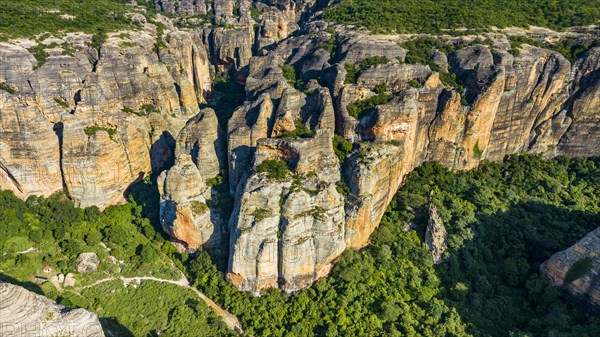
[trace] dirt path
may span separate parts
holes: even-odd
[[[227,311],[221,307],[197,289],[191,285],[183,273],[180,273],[180,280],[171,280],[152,277],[134,277],[130,278],[122,277],[110,277],[96,281],[95,283],[83,287],[77,288],[78,291],[93,287],[102,283],[114,280],[119,280],[123,281],[124,285],[127,286],[132,282],[151,281],[174,284],[175,285],[186,288],[192,291],[210,307],[214,310],[218,317],[231,329],[240,334],[244,333],[242,327],[237,317]]]

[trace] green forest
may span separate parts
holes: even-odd
[[[64,306],[85,308],[97,313],[104,328],[120,336],[148,336],[159,331],[166,336],[225,336],[231,334],[210,309],[189,290],[173,285],[144,280],[138,287],[124,287],[121,281],[111,281],[92,286],[97,281],[111,277],[126,277],[145,276],[176,280],[181,276],[165,253],[176,250],[148,220],[157,216],[155,204],[157,199],[149,199],[148,185],[135,187],[134,194],[141,200],[139,205],[132,198],[128,204],[109,207],[101,213],[97,207],[77,208],[62,192],[48,198],[30,197],[25,201],[18,199],[11,191],[0,191],[0,280],[17,284],[53,299]],[[40,283],[36,276],[47,278],[60,273],[75,273],[76,287],[69,287],[60,292],[49,282]],[[84,252],[95,252],[100,260],[98,271],[84,274],[77,273],[77,257]],[[43,273],[41,269],[47,264],[53,268],[52,274]]]
[[[35,37],[41,34],[50,34],[74,32],[83,32],[96,34],[123,29],[140,28],[141,26],[132,22],[130,13],[142,12],[129,4],[132,1],[124,0],[24,0],[16,1],[3,1],[0,7],[0,42],[12,38]],[[145,1],[139,1],[145,5]]]
[[[208,255],[202,252],[196,259],[183,259],[183,265],[199,289],[239,317],[249,333],[258,336],[573,336],[600,336],[600,318],[585,312],[561,299],[557,290],[539,276],[539,265],[553,254],[572,245],[600,224],[600,159],[571,159],[562,157],[547,161],[538,156],[515,156],[500,164],[485,162],[472,171],[453,172],[436,163],[427,163],[410,174],[404,187],[399,191],[388,209],[380,226],[373,234],[370,247],[360,251],[347,251],[341,256],[329,277],[319,281],[311,288],[291,296],[272,289],[259,298],[237,291],[223,280],[223,274],[214,267]],[[443,263],[435,267],[423,240],[430,195],[449,231],[449,251]],[[406,232],[404,228],[412,222],[418,229]]]
[[[567,301],[539,275],[539,266],[551,255],[572,245],[600,224],[600,158],[556,158],[548,161],[538,156],[511,156],[503,163],[484,162],[474,170],[453,172],[436,163],[427,163],[413,171],[390,205],[368,248],[358,251],[346,251],[338,260],[330,276],[319,281],[311,288],[291,295],[272,289],[258,297],[237,290],[224,280],[224,263],[204,251],[191,255],[178,253],[156,228],[156,201],[152,184],[145,182],[135,189],[130,204],[110,207],[102,213],[95,208],[78,209],[60,193],[47,199],[32,197],[23,202],[7,191],[0,193],[0,247],[6,254],[1,256],[0,272],[2,279],[28,286],[66,305],[86,308],[97,312],[105,328],[123,332],[123,336],[145,336],[159,331],[167,336],[195,336],[197,331],[216,336],[228,333],[203,303],[198,301],[189,290],[166,284],[144,281],[136,288],[123,286],[118,280],[87,288],[68,288],[60,294],[45,282],[38,290],[28,281],[43,264],[54,264],[62,272],[72,272],[78,252],[95,250],[104,260],[108,253],[98,243],[103,242],[126,265],[121,272],[105,263],[95,275],[76,276],[82,285],[107,275],[158,275],[165,278],[177,278],[176,270],[166,262],[170,259],[200,291],[239,318],[247,334],[255,336],[559,336],[600,336],[600,318]],[[430,202],[435,204],[447,228],[449,249],[442,263],[435,266],[423,240]],[[22,253],[32,247],[36,252]]]
[[[486,30],[493,26],[500,28],[516,26],[520,27],[539,26],[559,30],[569,27],[596,24],[600,19],[600,2],[596,0],[467,0],[460,1],[447,0],[343,0],[325,11],[324,19],[346,24],[352,24],[364,27],[375,33],[438,33],[464,30],[479,31]]]
[[[147,219],[141,216],[142,207],[133,202],[124,205],[108,207],[103,213],[96,206],[83,209],[74,207],[73,203],[62,193],[54,195],[46,199],[33,196],[24,201],[17,199],[11,191],[0,191],[0,247],[3,253],[0,257],[0,271],[19,281],[26,281],[44,265],[51,265],[57,273],[67,273],[75,270],[78,255],[84,252],[95,252],[102,262],[97,273],[81,275],[79,282],[86,284],[104,276],[117,274],[128,277],[141,275],[154,276],[174,279],[178,278],[178,272],[171,266],[167,257],[159,253],[161,237]],[[106,261],[111,257],[122,263],[110,263]]]

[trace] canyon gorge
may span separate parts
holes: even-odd
[[[527,153],[554,156],[600,156],[600,48],[592,45],[600,36],[596,26],[572,28],[559,33],[545,28],[495,30],[481,34],[433,37],[453,50],[433,49],[433,57],[425,63],[409,62],[407,42],[430,37],[411,34],[377,35],[349,26],[328,24],[319,14],[328,1],[275,0],[258,2],[245,0],[183,1],[153,1],[158,14],[152,21],[138,17],[142,29],[111,32],[99,46],[93,46],[91,34],[71,33],[38,41],[23,39],[0,43],[0,188],[11,190],[21,198],[64,191],[78,206],[104,208],[125,202],[131,186],[145,179],[157,179],[161,226],[183,250],[228,249],[227,280],[239,289],[256,293],[272,287],[292,292],[309,287],[316,280],[327,275],[335,259],[346,250],[365,247],[406,175],[424,162],[435,161],[455,170],[472,169],[483,161],[500,161],[508,156]],[[543,46],[510,43],[513,36],[525,36],[543,43],[570,41],[593,46],[573,60]],[[222,82],[241,87],[241,103],[226,116],[215,101],[234,101],[233,93],[214,89]],[[231,212],[222,212],[221,197],[233,200]],[[33,50],[41,45],[47,55],[41,60]]]

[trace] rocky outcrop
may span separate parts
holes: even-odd
[[[208,8],[213,1],[195,0],[151,0],[153,3],[154,8],[159,11],[171,14],[188,15],[205,15],[207,12],[207,6]]]
[[[58,126],[62,129],[59,133],[61,144],[61,165],[64,187],[79,207],[98,206],[102,208],[125,201],[124,191],[132,184],[142,179],[151,168],[149,153],[151,145],[148,137],[149,129],[145,121],[141,118],[129,116],[121,112],[114,115],[102,123],[88,125],[77,120],[77,116],[71,115],[64,116]]]
[[[499,160],[514,153],[578,154],[576,147],[586,148],[586,156],[598,151],[572,142],[578,137],[569,134],[576,124],[586,129],[582,137],[597,137],[594,120],[580,103],[593,107],[596,101],[595,76],[599,63],[590,61],[573,65],[558,53],[525,45],[517,56],[508,52],[509,45],[500,38],[492,51],[490,47],[468,40],[455,44],[463,46],[449,56],[436,51],[433,61],[442,69],[452,69],[464,87],[464,91],[448,85],[448,80],[428,66],[401,63],[406,51],[399,47],[400,37],[355,35],[352,31],[338,29],[334,34],[321,23],[308,23],[306,33],[283,42],[266,54],[252,58],[246,83],[248,102],[236,112],[229,125],[229,166],[234,176],[230,188],[236,200],[236,210],[230,222],[232,234],[228,279],[241,289],[257,292],[266,287],[280,287],[287,290],[303,287],[304,282],[295,282],[296,287],[290,286],[289,277],[283,273],[280,238],[275,235],[282,214],[275,202],[277,193],[286,193],[291,179],[273,183],[250,168],[252,162],[260,162],[263,150],[258,150],[268,137],[278,137],[296,129],[296,122],[301,121],[315,130],[331,128],[355,145],[342,170],[344,180],[350,188],[344,208],[344,239],[347,249],[365,246],[407,173],[425,161],[436,160],[453,169],[473,168],[482,160]],[[359,71],[354,82],[347,81],[345,63],[359,64],[370,56],[387,56],[389,61]],[[440,261],[445,247],[443,231],[434,220],[428,235],[436,263]],[[360,113],[358,118],[350,115],[348,106],[376,97],[387,97],[384,102]],[[282,72],[283,67],[296,69],[296,76],[306,81],[302,92]],[[336,59],[319,57],[325,44],[332,41],[335,36]],[[308,111],[317,111],[316,116],[327,116],[325,124],[307,123]],[[262,213],[270,215],[258,222],[252,219],[258,204],[269,205]],[[318,83],[327,84],[329,90],[323,90]],[[596,50],[587,52],[592,59]],[[307,248],[307,256],[316,251]]]
[[[228,151],[228,162],[230,191],[232,195],[235,194],[238,184],[243,180],[249,169],[252,161],[256,145],[259,139],[267,138],[268,130],[268,123],[273,113],[273,104],[269,95],[265,94],[252,103],[248,102],[234,112],[228,123],[228,133],[227,137]]]
[[[580,301],[586,302],[596,310],[600,310],[600,227],[587,235],[581,240],[569,248],[561,252],[555,254],[541,266],[540,271],[555,286],[560,287],[566,291],[569,295]]]
[[[298,91],[297,85],[284,76],[284,51],[277,50],[262,57],[256,57],[251,60],[246,86],[247,93],[251,100],[235,111],[228,124],[229,182],[235,205],[230,221],[230,252],[227,278],[239,288],[257,293],[266,288],[277,287],[289,292],[305,288],[328,273],[332,262],[345,248],[345,223],[344,198],[337,190],[341,182],[340,163],[333,150],[333,140],[335,124],[335,112],[330,92],[315,81],[307,83],[305,92]],[[290,172],[273,180],[263,164],[275,160],[285,162]]]
[[[443,222],[438,213],[436,206],[430,203],[429,210],[429,218],[426,229],[425,236],[425,242],[432,254],[434,264],[438,264],[442,262],[443,257],[448,248],[447,243],[447,232]]]
[[[558,128],[561,126],[568,128],[558,143],[557,150],[560,153],[568,153],[574,155],[588,156],[597,155],[596,151],[588,144],[598,144],[600,141],[599,135],[600,129],[600,118],[597,113],[600,107],[600,46],[589,51],[584,58],[580,59],[576,65],[577,72],[574,77],[573,93],[568,104],[569,109],[559,115],[561,118],[551,126],[547,127],[549,133],[553,134],[560,133],[563,129]],[[557,122],[562,121],[563,126]]]
[[[333,152],[329,130],[323,129],[310,139],[263,139],[258,142],[253,173],[238,191],[231,221],[230,260],[227,279],[241,289],[257,293],[266,288],[279,287],[289,292],[308,287],[317,279],[328,274],[333,259],[345,250],[344,231],[344,199],[335,186],[340,181],[339,162]],[[285,177],[273,178],[271,172],[261,170],[261,164],[270,160],[283,160],[290,170]]]
[[[92,252],[85,252],[78,255],[77,271],[80,273],[97,272],[100,261],[96,253]]]
[[[2,336],[11,337],[44,336],[60,336],[103,337],[104,333],[97,316],[92,312],[82,309],[70,309],[57,304],[53,301],[43,296],[36,294],[21,287],[7,283],[0,282],[0,312],[0,331]]]
[[[167,171],[163,171],[158,178],[159,191],[161,195],[160,210],[160,220],[163,230],[176,240],[185,244],[188,249],[195,249],[204,245],[213,246],[221,243],[221,226],[222,220],[217,212],[211,207],[212,189],[210,181],[219,176],[224,153],[219,136],[220,132],[216,115],[212,109],[205,109],[189,121],[178,136],[175,153],[176,157],[175,165]]]
[[[61,152],[58,138],[53,130],[54,126],[41,112],[27,107],[17,108],[9,103],[3,103],[0,118],[0,127],[2,135],[0,139],[0,188],[13,191],[18,197],[25,198],[31,194],[48,196],[55,192],[62,190],[63,184],[60,161]],[[6,93],[0,90],[0,102],[7,97]]]
[[[408,168],[403,162],[398,160],[402,155],[404,149],[392,143],[361,143],[354,154],[350,157],[347,175],[349,176],[348,183],[351,191],[348,197],[348,202],[346,206],[346,242],[349,247],[361,247],[367,244],[371,233],[375,230],[395,192],[397,186],[399,186]]]
[[[78,205],[84,207],[95,205],[101,208],[124,201],[123,194],[130,184],[151,171],[151,165],[158,169],[173,155],[162,139],[167,134],[178,134],[189,118],[198,112],[198,104],[204,101],[204,94],[211,89],[211,73],[207,51],[200,34],[180,31],[172,27],[165,32],[163,46],[156,51],[155,25],[147,24],[143,31],[114,33],[97,49],[90,47],[90,36],[83,34],[68,34],[61,39],[49,38],[36,47],[37,42],[22,40],[12,44],[2,43],[0,49],[1,59],[10,61],[0,63],[0,82],[13,90],[0,90],[1,123],[2,135],[0,139],[0,186],[24,197],[34,194],[47,195],[65,189]],[[48,55],[45,59],[37,60],[28,49],[43,48]],[[151,161],[150,153],[157,155]]]
[[[73,274],[71,273],[67,273],[66,275],[62,274],[58,274],[51,277],[50,278],[50,282],[54,285],[58,287],[74,287],[76,282],[76,281]]]

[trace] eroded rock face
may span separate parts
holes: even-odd
[[[257,293],[266,288],[277,287],[290,292],[308,287],[317,279],[327,274],[331,266],[331,261],[345,250],[344,231],[344,199],[335,188],[340,179],[338,160],[333,152],[329,130],[323,129],[310,139],[264,139],[258,142],[254,169],[266,160],[280,159],[287,163],[291,171],[283,180],[270,177],[269,172],[254,172],[239,190],[231,219],[230,260],[227,279],[241,289]]]
[[[21,287],[0,281],[0,312],[0,330],[3,336],[10,337],[45,336],[57,336],[104,337],[104,333],[97,316],[92,312],[82,309],[70,309],[57,304],[53,301],[43,296],[36,294]]]
[[[101,208],[126,201],[124,192],[127,187],[143,178],[150,169],[150,161],[149,152],[151,144],[148,138],[149,129],[146,122],[141,118],[129,116],[124,113],[117,113],[104,123],[88,125],[85,121],[83,123],[77,120],[76,116],[71,115],[63,117],[61,137],[62,151],[61,166],[65,188],[78,206],[87,207],[95,205]]]
[[[447,232],[443,222],[438,213],[436,206],[430,203],[429,210],[429,218],[426,229],[425,238],[425,242],[432,254],[434,264],[438,264],[442,262],[443,256],[448,249],[447,242]]]
[[[163,140],[165,134],[177,135],[188,119],[198,112],[198,104],[204,102],[204,94],[211,89],[211,72],[206,48],[199,33],[183,32],[171,27],[166,30],[169,39],[157,53],[155,49],[155,26],[147,23],[143,31],[113,33],[98,50],[89,46],[90,36],[83,34],[69,34],[62,39],[50,38],[42,42],[49,56],[44,62],[38,62],[27,49],[38,43],[24,40],[0,45],[3,60],[10,60],[0,64],[0,82],[14,90],[0,90],[1,127],[0,148],[0,187],[10,189],[23,198],[33,194],[46,195],[65,189],[77,205],[84,207],[95,205],[101,208],[124,201],[123,194],[130,185],[151,171],[150,149],[158,157],[151,161],[158,170],[172,157],[172,151]]]
[[[189,121],[178,136],[176,147],[176,161],[174,166],[167,171],[163,171],[158,178],[159,193],[161,194],[160,211],[160,221],[163,228],[174,239],[185,244],[186,248],[194,250],[204,245],[213,246],[221,244],[221,226],[222,220],[217,212],[209,206],[212,195],[212,190],[209,181],[219,175],[224,153],[219,136],[220,132],[216,115],[212,109],[205,109]]]
[[[203,15],[207,13],[207,3],[203,0],[178,0],[180,1],[172,0],[153,0],[154,8],[160,11],[172,14],[187,15],[192,15],[196,14]]]
[[[587,302],[590,306],[596,310],[600,310],[600,227],[587,235],[581,240],[569,248],[561,252],[555,254],[547,261],[540,268],[541,273],[547,277],[554,286],[560,287],[565,290],[572,296],[581,301]]]
[[[375,230],[395,192],[408,168],[403,162],[397,159],[403,155],[403,149],[395,144],[381,143],[364,143],[359,146],[358,151],[351,156],[348,175],[349,179],[348,183],[351,190],[346,207],[346,242],[348,247],[361,247],[367,244],[371,233]]]
[[[389,203],[409,171],[426,161],[436,160],[453,169],[467,169],[477,166],[481,160],[499,160],[514,153],[583,154],[599,153],[597,147],[584,146],[572,132],[578,127],[586,129],[581,135],[593,143],[597,136],[595,114],[589,114],[597,102],[595,49],[589,52],[591,60],[572,65],[562,55],[541,48],[524,46],[518,56],[508,53],[505,41],[499,41],[493,54],[488,46],[472,44],[450,55],[437,52],[433,61],[443,69],[451,68],[461,79],[465,89],[463,93],[444,84],[438,73],[423,65],[412,65],[398,62],[406,52],[397,45],[403,40],[390,36],[366,36],[340,29],[333,33],[322,23],[306,23],[307,33],[282,42],[273,50],[251,59],[246,88],[249,101],[236,114],[229,125],[229,141],[230,167],[234,173],[231,190],[236,200],[236,212],[230,221],[232,236],[228,279],[239,288],[256,292],[268,287],[278,287],[288,290],[302,287],[305,283],[297,281],[292,287],[286,274],[280,235],[281,207],[276,204],[278,194],[287,194],[294,179],[271,182],[262,174],[248,168],[252,162],[260,163],[265,154],[266,137],[277,137],[297,129],[298,120],[314,130],[335,128],[337,133],[355,145],[342,170],[351,191],[345,204],[344,241],[347,248],[363,247],[378,224]],[[347,82],[345,62],[357,64],[372,56],[387,56],[389,62],[368,68],[357,74],[355,83]],[[427,236],[437,262],[441,260],[445,246],[444,232],[434,220]],[[349,105],[383,95],[390,98],[372,109],[361,112],[358,117],[350,115]],[[286,66],[292,66],[300,77],[308,83],[300,93],[281,71]],[[335,37],[337,59],[319,57],[323,43],[331,41]],[[296,152],[277,148],[275,158],[289,158]],[[308,262],[318,249],[305,247]],[[309,111],[315,111],[314,116],[323,123],[309,122]],[[257,213],[259,222],[253,215],[260,206],[265,210]],[[321,88],[319,83],[329,85],[328,90]],[[319,77],[318,84],[311,76]],[[432,210],[432,219],[438,219]]]
[[[59,140],[53,129],[53,125],[41,112],[27,107],[19,108],[15,107],[6,101],[1,105],[0,124],[1,133],[0,142],[0,188],[11,190],[19,197],[24,198],[33,194],[47,196],[62,189],[63,182],[61,173]],[[0,90],[0,102],[7,96],[6,92]]]

